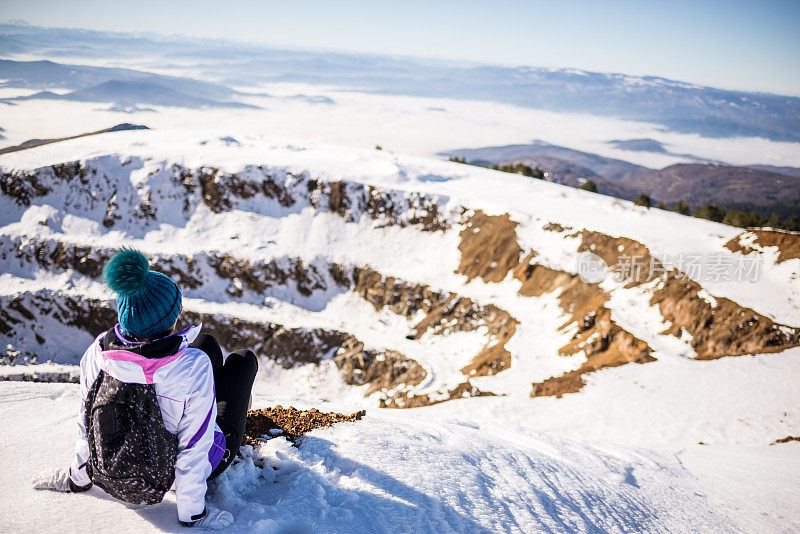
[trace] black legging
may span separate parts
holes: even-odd
[[[223,359],[222,351],[218,342],[212,335],[203,333],[198,336],[190,346],[201,350],[209,356],[213,368],[217,405],[217,417],[216,421],[226,438],[226,453],[224,458],[208,478],[213,479],[223,472],[233,460],[243,439],[247,412],[253,384],[258,368],[257,358],[251,350],[241,349],[233,352]]]

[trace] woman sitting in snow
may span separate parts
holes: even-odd
[[[179,520],[185,526],[222,528],[232,525],[233,515],[205,505],[207,481],[216,477],[230,465],[242,441],[250,395],[258,364],[252,350],[240,350],[223,357],[219,344],[211,335],[199,333],[199,325],[176,333],[177,318],[181,310],[181,291],[169,277],[149,269],[148,259],[138,251],[124,250],[114,256],[104,270],[105,281],[117,295],[118,324],[95,339],[80,361],[82,401],[75,458],[70,468],[35,479],[34,488],[70,492],[86,491],[95,484],[117,499],[136,504],[153,504],[161,501],[174,482]]]

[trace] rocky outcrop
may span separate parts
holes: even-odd
[[[368,385],[366,396],[379,391],[392,392],[391,397],[384,396],[380,400],[382,406],[396,404],[393,398],[406,393],[415,386],[419,385],[426,378],[426,372],[416,361],[409,359],[395,351],[378,351],[365,349],[364,344],[352,336],[347,336],[343,342],[339,351],[333,359],[342,374],[343,379],[347,384],[357,386]]]
[[[460,233],[459,249],[461,257],[457,272],[466,276],[469,281],[478,277],[489,283],[502,281],[510,271],[518,265],[522,251],[517,241],[516,230],[517,223],[511,220],[508,214],[497,216],[490,216],[481,211],[476,211],[467,219],[463,229]]]
[[[727,298],[716,297],[711,300],[698,294],[703,290],[696,282],[686,279],[677,272],[670,272],[662,286],[654,291],[651,304],[658,305],[664,318],[671,324],[665,332],[680,337],[686,332],[691,336],[691,345],[697,354],[697,359],[708,360],[729,356],[778,352],[800,345],[800,328],[779,324],[749,308],[743,307]]]
[[[318,290],[327,290],[333,285],[352,289],[378,309],[385,307],[407,318],[415,317],[421,310],[425,316],[413,329],[412,339],[417,339],[427,331],[435,335],[486,328],[490,338],[475,360],[464,372],[474,376],[497,373],[508,367],[510,356],[503,346],[514,330],[516,322],[508,313],[493,306],[480,306],[455,294],[434,291],[426,286],[409,284],[395,278],[385,277],[370,269],[350,269],[334,263],[319,262],[312,264],[289,258],[266,261],[250,261],[227,254],[199,253],[191,256],[156,254],[151,256],[154,268],[169,275],[186,290],[196,290],[201,295],[219,280],[230,280],[225,292],[233,299],[262,295],[272,287],[295,287],[300,294],[307,296]],[[229,350],[248,347],[287,368],[302,363],[318,364],[324,358],[333,356],[345,382],[356,386],[368,384],[367,395],[378,393],[383,405],[399,407],[406,404],[421,405],[427,402],[423,396],[407,402],[409,392],[425,378],[426,372],[418,363],[394,351],[365,349],[362,343],[345,332],[320,329],[286,328],[280,325],[255,323],[232,316],[208,315],[188,309],[182,313],[181,325],[204,323],[204,329],[222,341]],[[116,250],[88,245],[77,245],[51,239],[5,238],[0,239],[0,256],[7,265],[15,264],[33,275],[38,268],[52,273],[69,272],[100,281],[103,267]],[[73,325],[90,335],[97,334],[115,321],[113,309],[105,303],[62,294],[43,298],[69,307],[63,315],[83,322]],[[12,300],[3,308],[17,313],[0,315],[0,330],[10,339],[24,337],[26,332],[10,332],[12,324],[41,317],[43,302],[36,303],[29,312],[21,303]],[[21,357],[13,349],[5,359],[34,360],[39,351],[28,343],[26,355]],[[484,394],[461,383],[453,395]],[[89,311],[80,318],[71,311],[82,305]]]
[[[515,332],[518,321],[507,312],[493,305],[479,305],[472,300],[453,293],[433,290],[427,285],[413,284],[391,277],[386,277],[369,268],[356,268],[354,272],[354,291],[378,310],[386,308],[409,319],[419,318],[407,338],[418,339],[427,332],[436,335],[446,335],[456,332],[467,332],[484,328],[488,335],[487,343],[462,371],[468,377],[493,375],[508,369],[512,359],[505,345]],[[473,387],[468,380],[445,392],[445,399],[492,394]],[[404,406],[418,406],[438,402],[429,395],[405,397]]]
[[[60,190],[69,201],[62,207],[95,218],[108,230],[127,217],[139,222],[150,223],[180,213],[187,220],[200,204],[214,213],[222,213],[259,200],[274,200],[279,207],[310,206],[317,210],[333,212],[351,223],[364,216],[383,224],[403,227],[414,226],[423,231],[440,231],[451,227],[450,216],[441,210],[446,199],[421,193],[385,190],[364,184],[339,180],[326,181],[263,166],[250,166],[237,173],[227,173],[210,166],[191,168],[176,164],[152,170],[144,183],[134,183],[115,176],[105,176],[91,160],[87,162],[72,162],[45,167],[32,171],[5,171],[0,180],[0,191],[25,208],[37,199]],[[128,206],[129,215],[120,212],[119,205]],[[142,164],[138,161],[134,163],[121,162],[121,166]]]
[[[326,290],[333,285],[348,287],[350,282],[346,267],[321,261],[316,264],[305,262],[297,258],[283,257],[268,260],[248,260],[226,253],[210,251],[191,255],[158,253],[149,255],[153,268],[171,277],[185,290],[196,290],[219,279],[228,281],[225,290],[228,295],[235,298],[243,297],[247,291],[259,295],[276,286],[293,286],[301,295],[308,296],[318,290]],[[100,281],[103,267],[118,249],[74,244],[52,239],[26,238],[12,238],[0,235],[0,259],[9,264],[14,261],[22,268],[32,269],[39,268],[52,272],[72,272]]]
[[[255,322],[228,315],[203,313],[184,308],[179,320],[179,327],[203,323],[203,331],[216,337],[225,348],[231,351],[250,347],[259,357],[271,359],[286,369],[303,364],[316,364],[331,358],[339,369],[345,382],[356,386],[367,385],[367,395],[376,394],[381,405],[401,407],[410,390],[425,379],[427,372],[416,362],[395,351],[366,348],[362,342],[346,332],[316,328],[291,328],[275,323]],[[9,340],[20,340],[29,348],[21,350],[10,343],[4,354],[0,354],[0,364],[30,364],[42,360],[37,344],[45,344],[47,332],[40,331],[39,324],[54,321],[72,330],[70,337],[80,333],[71,358],[62,363],[77,363],[80,356],[94,336],[99,335],[116,322],[116,313],[111,301],[78,297],[57,291],[42,290],[35,293],[23,293],[13,296],[0,296],[0,335]]]
[[[604,368],[633,363],[645,363],[655,361],[647,344],[622,328],[612,320],[610,310],[604,306],[609,296],[597,285],[582,281],[579,276],[533,263],[522,264],[516,269],[515,277],[522,282],[519,292],[525,296],[538,296],[559,290],[558,299],[561,309],[570,318],[561,326],[562,330],[575,329],[572,339],[558,351],[563,356],[571,356],[581,352],[585,354],[586,360],[578,369],[533,385],[531,396],[559,396],[578,391],[584,384],[582,375]]]
[[[773,247],[777,250],[777,263],[800,258],[800,232],[792,232],[783,230],[763,229],[749,229],[726,242],[724,246],[733,252],[737,252],[745,255],[762,251],[766,248]]]
[[[665,320],[670,326],[664,333],[682,337],[685,333],[691,336],[691,345],[695,351],[698,359],[707,360],[740,355],[777,352],[800,345],[800,328],[780,324],[751,309],[742,306],[727,298],[706,296],[701,285],[677,269],[666,266],[652,256],[646,246],[634,240],[583,230],[579,251],[590,251],[602,258],[611,269],[619,267],[619,262],[634,258],[643,269],[631,269],[627,266],[620,270],[627,288],[658,280],[652,292],[650,304],[658,307]]]
[[[458,271],[469,279],[480,277],[487,282],[501,282],[511,273],[521,284],[518,294],[529,297],[537,297],[557,291],[560,306],[569,319],[561,326],[561,331],[576,330],[570,342],[559,350],[561,356],[569,356],[583,351],[587,359],[578,369],[533,385],[531,396],[557,396],[578,391],[584,384],[582,375],[604,368],[633,362],[644,363],[654,360],[647,344],[622,328],[611,319],[611,311],[604,306],[609,297],[597,285],[584,282],[576,275],[541,265],[535,261],[536,251],[529,251],[522,257],[523,251],[518,242],[514,223],[508,215],[490,216],[478,211],[468,218],[462,231],[459,249],[462,253]],[[489,349],[483,359],[492,363],[495,353]],[[510,338],[515,330],[507,329],[504,333]],[[560,231],[554,227],[550,231]]]
[[[0,333],[6,342],[5,351],[0,353],[0,364],[17,364],[42,363],[50,359],[48,350],[57,347],[64,353],[66,360],[62,363],[77,363],[79,358],[94,335],[98,335],[116,321],[116,312],[103,302],[92,299],[85,299],[57,291],[41,290],[36,292],[25,292],[13,295],[0,295]],[[55,323],[66,332],[74,332],[63,340],[64,333],[50,333],[47,327]]]

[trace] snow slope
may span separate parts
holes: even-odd
[[[278,172],[332,180],[346,180],[399,190],[437,195],[456,204],[480,208],[489,213],[513,213],[520,224],[520,242],[531,245],[554,266],[575,272],[578,254],[564,251],[563,237],[542,231],[542,223],[551,222],[578,229],[585,228],[611,235],[628,237],[647,245],[653,254],[666,262],[676,262],[682,254],[710,256],[731,262],[741,257],[722,246],[741,232],[736,228],[660,210],[649,210],[633,206],[628,202],[516,175],[441,161],[374,150],[346,149],[338,145],[318,144],[293,145],[280,138],[260,136],[251,138],[229,135],[238,141],[234,144],[211,132],[175,131],[157,132],[148,130],[119,132],[102,137],[78,139],[2,156],[0,163],[4,169],[33,169],[62,162],[91,159],[100,173],[127,177],[146,188],[147,176],[175,163],[191,168],[209,165],[233,173],[264,163]],[[148,242],[168,247],[170,241],[242,251],[269,247],[269,254],[316,254],[320,246],[333,258],[355,258],[387,272],[401,271],[404,278],[411,280],[443,279],[442,288],[452,276],[450,264],[436,274],[412,261],[400,266],[397,257],[375,243],[349,243],[345,250],[336,235],[311,235],[317,241],[309,245],[297,228],[311,223],[310,214],[300,212],[301,221],[291,220],[270,237],[248,234],[243,242],[228,239],[236,234],[197,220],[188,228],[166,221],[148,234]],[[707,276],[701,283],[712,295],[725,296],[787,324],[800,325],[800,287],[797,283],[800,259],[777,264],[771,254],[762,254],[758,279],[741,281]],[[105,233],[109,240],[141,238],[142,233],[107,232],[85,217],[66,217],[67,234]],[[27,235],[46,231],[18,218],[18,209],[9,205],[0,219],[6,233]],[[227,215],[230,230],[242,221],[235,212]],[[413,246],[440,246],[424,243],[427,236],[415,235]],[[259,214],[270,218],[280,217],[267,205]],[[388,245],[396,249],[398,235]],[[204,239],[189,240],[200,233]]]
[[[507,344],[510,366],[501,372],[468,378],[472,385],[499,396],[465,398],[409,410],[378,409],[378,397],[396,390],[369,393],[370,384],[351,383],[335,362],[335,351],[314,362],[283,366],[262,354],[253,407],[281,404],[344,411],[367,408],[366,419],[312,432],[297,449],[279,437],[251,451],[215,485],[209,499],[235,513],[237,530],[269,532],[599,532],[661,531],[766,532],[800,530],[799,444],[768,445],[777,439],[800,434],[799,348],[699,361],[688,337],[665,333],[670,325],[651,301],[653,286],[629,287],[607,276],[598,286],[608,293],[611,320],[647,345],[656,361],[605,368],[584,376],[586,384],[578,393],[531,398],[531,384],[568,372],[588,361],[584,352],[561,356],[559,349],[577,334],[555,291],[535,297],[520,295],[521,282],[510,275],[494,283],[459,273],[464,210],[511,216],[521,249],[535,251],[537,264],[569,274],[577,272],[581,229],[639,241],[665,264],[686,252],[733,262],[745,257],[723,247],[739,230],[523,177],[420,157],[308,142],[299,145],[279,136],[249,136],[228,130],[190,131],[127,131],[53,144],[0,157],[1,170],[39,180],[51,189],[26,205],[0,194],[0,298],[10,317],[29,329],[3,339],[14,350],[29,350],[58,364],[0,366],[3,377],[37,373],[69,374],[92,333],[33,306],[35,301],[79,302],[90,317],[110,296],[90,267],[122,244],[138,247],[193,282],[185,287],[185,309],[210,316],[230,316],[251,325],[278,324],[288,328],[346,332],[379,354],[400,353],[425,370],[424,379],[404,391],[442,401],[465,377],[461,370],[481,348],[495,342],[489,323],[410,336],[424,313],[407,316],[388,306],[379,309],[353,288],[336,284],[330,266],[369,267],[383,276],[471,300],[477,311],[493,305],[519,321]],[[3,530],[85,530],[92,522],[113,522],[128,530],[177,530],[172,500],[153,508],[130,511],[95,490],[84,496],[42,494],[31,491],[28,480],[36,471],[67,465],[74,431],[78,390],[75,385],[0,382],[0,442],[4,451],[0,467]],[[746,283],[690,272],[712,306],[725,297],[779,323],[788,331],[800,325],[800,259],[778,262],[774,250],[761,250],[746,257],[760,262],[760,276]],[[223,210],[175,178],[175,173],[211,166],[258,183],[271,178],[295,199],[292,205],[261,193],[235,199]],[[227,277],[215,262],[221,258],[243,269],[275,265],[288,272],[301,264],[306,271],[258,290],[245,288],[246,277]],[[341,215],[316,186],[341,181],[350,206]],[[87,174],[70,182],[56,180],[46,166],[78,160]],[[356,202],[362,191],[388,212],[372,217]],[[434,205],[441,228],[425,230],[413,217],[429,214]],[[306,293],[293,277],[309,275]],[[67,250],[64,266],[52,258]],[[26,321],[20,305],[36,312]]]
[[[237,519],[232,531],[276,533],[283,532],[673,532],[677,531],[722,532],[768,531],[799,528],[791,487],[800,471],[794,459],[800,447],[736,449],[694,447],[672,454],[571,440],[503,424],[450,421],[434,416],[393,411],[369,415],[359,423],[347,423],[314,432],[296,449],[279,437],[255,449],[246,448],[243,459],[211,486],[210,502],[232,511]],[[77,386],[58,384],[3,384],[0,423],[4,453],[0,465],[4,483],[0,487],[4,530],[18,532],[78,532],[113,524],[118,530],[178,532],[173,493],[160,505],[145,508],[124,506],[94,489],[83,495],[61,495],[29,489],[30,473],[63,465],[69,459],[69,442],[74,430],[74,407],[80,398]],[[753,484],[773,498],[762,510],[765,499],[757,496],[755,504],[744,498]],[[733,480],[726,475],[732,463],[742,465]],[[748,515],[757,508],[762,514],[756,521]],[[276,399],[258,396],[255,405]],[[756,460],[758,469],[747,469]]]

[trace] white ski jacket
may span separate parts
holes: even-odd
[[[84,406],[88,392],[101,370],[118,380],[128,383],[154,384],[158,402],[166,429],[178,437],[178,450],[175,466],[175,488],[179,521],[189,522],[199,519],[204,511],[208,477],[225,455],[225,438],[216,423],[217,414],[213,370],[209,357],[203,351],[187,346],[198,336],[200,329],[199,325],[181,332],[180,348],[176,353],[157,358],[147,357],[125,350],[102,350],[101,341],[106,333],[97,337],[84,354],[80,363],[80,379],[82,398],[78,420],[79,433],[75,448],[75,457],[70,469],[71,480],[78,486],[87,486],[91,481],[85,469],[90,454],[84,421]],[[123,337],[117,326],[115,332],[122,342],[134,344]]]

